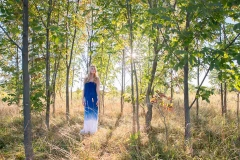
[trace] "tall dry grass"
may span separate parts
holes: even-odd
[[[228,93],[228,114],[225,118],[221,116],[220,99],[218,94],[211,97],[211,103],[200,101],[199,119],[196,119],[196,114],[195,105],[191,110],[191,129],[192,137],[193,155],[187,154],[184,149],[184,121],[183,96],[179,94],[174,95],[173,111],[161,110],[166,119],[166,126],[164,125],[163,116],[159,112],[156,105],[153,109],[152,130],[148,133],[145,132],[144,127],[145,120],[143,108],[140,108],[140,122],[141,126],[139,135],[131,135],[132,127],[132,108],[130,104],[125,104],[124,110],[124,114],[120,116],[120,102],[117,96],[108,95],[105,101],[105,113],[99,113],[99,129],[96,134],[83,136],[78,133],[83,126],[84,110],[80,100],[80,95],[74,94],[70,109],[70,121],[67,122],[65,116],[65,100],[59,96],[57,97],[55,117],[51,116],[50,121],[50,131],[47,131],[45,124],[45,113],[32,114],[33,145],[35,154],[35,159],[77,159],[102,159],[106,160],[121,159],[238,159],[240,153],[238,141],[239,140],[236,119],[236,97],[234,93]],[[8,106],[1,102],[0,111],[0,159],[24,159],[23,138],[23,127],[22,129],[23,119],[20,107],[14,106]],[[168,130],[168,136],[166,139],[166,127]],[[140,136],[140,142],[136,139]],[[191,95],[191,100],[195,95]]]

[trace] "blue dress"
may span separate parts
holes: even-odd
[[[84,94],[85,104],[84,109],[85,107],[84,116],[84,126],[82,130],[80,131],[82,134],[86,134],[88,133],[92,134],[96,132],[97,131],[98,123],[98,109],[97,102],[98,100],[97,93],[96,89],[97,85],[95,82],[86,82],[84,85]]]

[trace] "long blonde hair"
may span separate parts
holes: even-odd
[[[90,65],[88,70],[88,74],[86,78],[84,80],[84,84],[90,81],[91,69],[90,71],[91,67],[94,67],[96,72],[93,74],[93,80],[96,84],[98,78],[97,69],[95,65]]]

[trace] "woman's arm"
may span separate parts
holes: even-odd
[[[83,85],[82,98],[82,105],[85,106],[85,100],[84,96],[85,88],[85,78],[84,81]]]
[[[97,87],[96,85],[97,98],[98,96],[97,107],[99,105],[100,101],[100,80],[98,76],[96,83]]]

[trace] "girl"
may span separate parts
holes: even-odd
[[[86,134],[88,133],[92,134],[96,132],[97,131],[98,123],[98,109],[100,94],[99,96],[99,91],[100,81],[98,76],[97,75],[97,70],[95,66],[93,65],[91,65],[89,69],[89,73],[87,77],[84,80],[84,87],[83,92],[82,103],[84,107],[85,111],[84,112],[84,126],[82,130],[79,132],[82,134]]]

